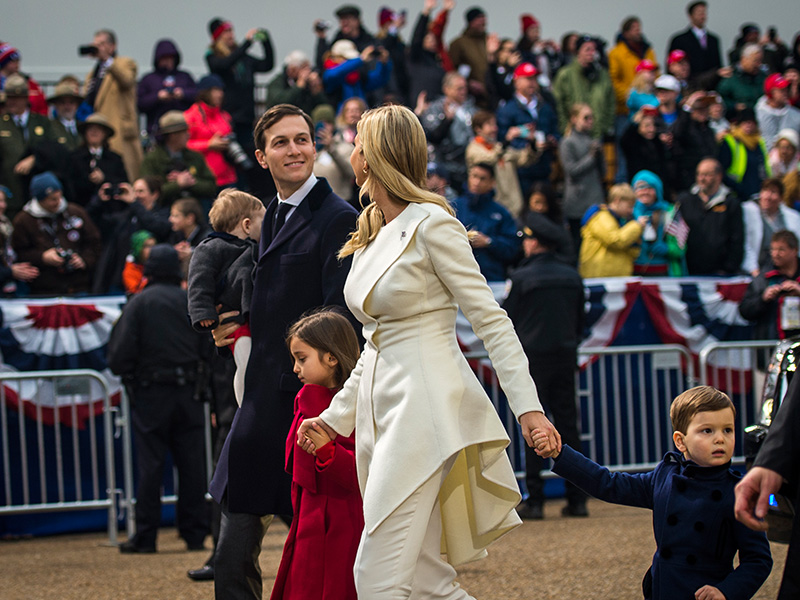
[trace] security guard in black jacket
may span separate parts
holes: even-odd
[[[204,497],[207,486],[204,461],[204,421],[202,399],[197,396],[205,385],[200,382],[206,338],[193,330],[187,316],[188,304],[186,291],[181,288],[182,275],[178,254],[169,244],[154,246],[145,267],[145,276],[150,280],[146,288],[130,300],[112,331],[108,347],[108,363],[112,371],[126,379],[133,403],[132,418],[136,445],[138,480],[136,495],[136,535],[119,547],[122,553],[150,553],[156,551],[156,537],[161,515],[160,495],[166,454],[170,451],[179,476],[177,511],[178,530],[190,550],[201,550],[209,530],[208,515]]]
[[[543,215],[530,212],[525,221],[523,247],[526,257],[518,269],[511,273],[511,288],[503,306],[513,323],[529,361],[530,371],[542,402],[560,433],[563,442],[574,448],[581,446],[575,391],[575,371],[577,364],[577,350],[582,337],[584,318],[584,289],[582,280],[574,266],[562,262],[555,256],[563,243],[565,230]],[[530,494],[526,505],[518,509],[520,517],[530,519],[543,519],[544,485],[539,473],[544,467],[543,460],[530,449],[526,448],[526,483]],[[574,485],[566,482],[567,505],[561,510],[564,516],[588,516],[585,493]]]

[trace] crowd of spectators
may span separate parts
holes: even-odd
[[[772,26],[764,33],[752,22],[731,33],[727,61],[722,59],[727,42],[706,28],[711,6],[700,0],[686,6],[687,28],[671,37],[665,50],[652,47],[639,16],[625,16],[613,41],[590,32],[566,32],[559,41],[541,38],[542,23],[532,14],[520,14],[518,35],[492,33],[488,10],[474,5],[457,14],[455,0],[425,0],[416,16],[382,7],[372,29],[358,6],[344,5],[334,10],[338,27],[318,18],[308,32],[317,39],[313,58],[298,49],[274,49],[268,30],[253,28],[239,41],[230,22],[218,17],[208,23],[207,73],[197,78],[180,68],[183,56],[174,39],[155,41],[151,71],[142,74],[134,60],[118,54],[116,33],[102,28],[81,52],[94,62],[83,79],[65,74],[49,94],[21,68],[21,41],[0,41],[0,276],[4,294],[118,293],[138,287],[122,280],[128,264],[139,265],[143,239],[175,245],[184,264],[205,233],[208,210],[221,189],[236,186],[267,200],[275,188],[255,162],[252,128],[256,116],[255,75],[279,68],[268,82],[266,104],[293,103],[312,115],[318,135],[315,173],[328,179],[336,193],[361,209],[349,162],[359,118],[369,107],[396,102],[412,107],[423,125],[429,148],[428,187],[448,197],[457,209],[487,280],[504,280],[523,258],[521,226],[530,212],[541,212],[565,232],[554,252],[586,276],[752,275],[771,269],[770,236],[785,228],[800,235],[800,107],[800,33],[787,45]],[[447,37],[448,23],[461,29]]]

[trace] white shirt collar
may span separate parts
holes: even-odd
[[[692,26],[692,31],[695,36],[699,39],[703,38],[702,37],[707,35],[707,31],[706,29],[702,29]]]
[[[317,179],[313,172],[303,185],[299,189],[286,199],[282,199],[279,192],[277,196],[279,202],[285,202],[295,207],[297,207],[314,186],[317,181]]]

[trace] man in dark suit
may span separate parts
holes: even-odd
[[[687,54],[690,65],[690,82],[707,75],[709,71],[714,72],[719,71],[722,67],[719,38],[707,30],[706,26],[707,16],[707,1],[692,1],[687,8],[687,12],[690,22],[690,26],[687,30],[672,37],[668,48],[667,55],[676,50],[682,50]]]
[[[323,305],[344,305],[343,287],[351,261],[339,261],[336,255],[355,225],[357,212],[346,202],[334,194],[325,180],[318,180],[312,173],[315,158],[314,125],[308,115],[294,105],[281,104],[268,109],[255,127],[256,157],[260,165],[271,172],[278,191],[268,206],[262,228],[250,319],[252,348],[245,377],[245,394],[223,449],[209,491],[222,506],[221,528],[215,562],[216,599],[262,599],[262,580],[258,560],[261,544],[273,515],[291,515],[290,477],[285,471],[285,444],[293,416],[293,400],[302,385],[292,370],[292,360],[284,341],[287,327],[309,309]],[[218,344],[239,325],[235,323],[220,326],[213,334]]]
[[[762,531],[767,529],[766,517],[768,512],[770,495],[778,493],[785,481],[796,489],[800,476],[800,439],[797,434],[800,421],[800,377],[795,375],[751,469],[735,488],[736,497],[735,510],[736,518],[752,529]],[[795,512],[788,552],[778,600],[786,600],[800,597],[800,512]]]

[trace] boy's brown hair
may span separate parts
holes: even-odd
[[[672,403],[670,410],[670,417],[672,422],[673,430],[686,434],[689,424],[694,416],[700,412],[724,410],[729,407],[736,416],[736,409],[728,395],[711,386],[697,386],[686,391],[677,396]]]
[[[610,204],[616,201],[630,202],[633,203],[636,199],[635,193],[630,185],[626,183],[619,184],[615,184],[609,189],[607,202]]]
[[[213,229],[218,232],[225,232],[230,233],[245,218],[252,218],[255,213],[264,210],[264,205],[259,199],[252,195],[234,188],[230,188],[222,191],[214,202],[209,212],[209,221]]]

